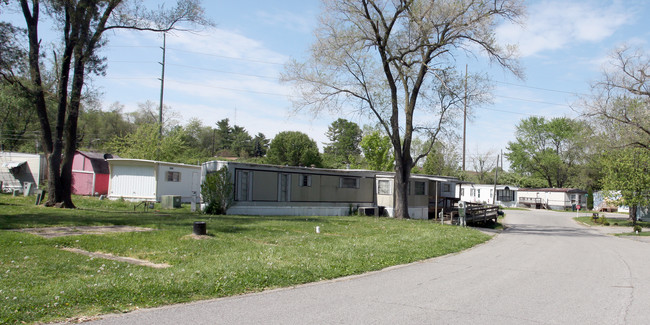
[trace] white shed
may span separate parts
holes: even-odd
[[[137,201],[160,201],[163,195],[172,195],[181,196],[181,202],[192,202],[193,197],[198,197],[200,190],[200,166],[138,159],[108,159],[110,173],[108,199],[123,199]]]

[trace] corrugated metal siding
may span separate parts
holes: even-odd
[[[132,166],[112,165],[109,194],[111,197],[142,198],[155,199],[156,195],[156,181],[155,177],[154,166]]]

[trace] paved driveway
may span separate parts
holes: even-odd
[[[507,211],[507,222],[511,227],[489,242],[461,253],[354,277],[247,295],[138,311],[126,314],[108,316],[94,323],[101,324],[364,324],[650,324],[650,244],[611,236],[578,225],[571,219],[572,214],[543,211]]]

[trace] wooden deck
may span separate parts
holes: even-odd
[[[542,209],[548,209],[547,205],[543,203],[542,199],[537,197],[519,197],[519,204],[529,208]]]
[[[469,204],[466,210],[466,224],[477,223],[487,223],[488,221],[492,221],[496,223],[498,218],[499,212],[499,205],[475,204]],[[458,208],[456,207],[450,211],[449,216],[451,220],[452,224],[459,224],[459,217]]]

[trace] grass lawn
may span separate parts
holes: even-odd
[[[525,211],[530,210],[526,208],[512,207],[500,207],[500,210],[512,210],[521,211]]]
[[[606,218],[610,225],[614,227],[632,227],[633,225],[632,221],[628,220],[625,215],[621,215],[621,217],[612,218],[608,217]],[[592,226],[603,226],[600,224],[595,222],[591,216],[582,216],[574,218],[574,219],[584,224]],[[650,222],[637,221],[637,224],[642,227],[646,228],[650,227]]]
[[[650,236],[650,232],[645,231],[638,234],[637,234],[634,232],[618,234],[615,235],[618,236]]]
[[[208,216],[190,212],[189,205],[173,210],[133,211],[134,203],[101,201],[95,198],[75,197],[74,202],[80,208],[73,210],[34,206],[34,197],[25,198],[2,194],[0,198],[0,298],[0,323],[24,323],[48,322],[107,313],[124,312],[140,308],[246,293],[357,274],[456,252],[486,241],[491,237],[475,230],[423,221],[367,217],[286,217]],[[154,228],[154,231],[70,236],[47,238],[6,229],[59,226],[86,226],[91,225],[123,225]],[[171,264],[170,268],[158,269],[72,253],[61,249],[65,247]],[[206,221],[208,238],[196,240],[191,236],[193,221]],[[319,225],[321,234],[314,232]]]

